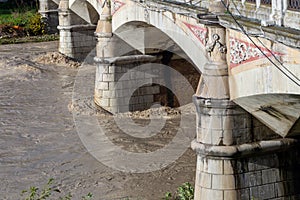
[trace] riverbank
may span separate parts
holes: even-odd
[[[0,38],[0,45],[9,44],[16,44],[27,43],[46,42],[51,41],[55,41],[59,40],[59,35],[55,34],[51,34],[51,35],[32,36],[19,37],[5,38]]]
[[[10,1],[7,2],[0,2],[0,44],[13,44],[31,42],[39,42],[54,41],[59,39],[58,34],[48,34],[47,31],[46,25],[43,20],[41,15],[38,12],[38,6],[29,1],[25,1],[22,5],[16,5],[17,1],[14,2]]]

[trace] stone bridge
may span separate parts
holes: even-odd
[[[227,1],[195,0],[160,1],[150,0],[45,0],[40,0],[40,11],[49,24],[55,24],[55,17],[58,13],[59,23],[58,28],[60,36],[59,51],[67,56],[83,60],[96,47],[95,58],[97,65],[95,95],[95,103],[112,113],[149,108],[155,102],[159,101],[165,105],[176,106],[193,100],[197,110],[196,137],[191,146],[197,153],[197,163],[195,199],[220,199],[224,200],[237,199],[300,199],[300,161],[297,159],[300,155],[298,140],[300,133],[300,20],[300,0],[231,0]],[[154,73],[155,69],[141,69],[138,73],[122,79],[122,75],[138,65],[146,65],[150,63],[168,65],[181,73],[189,80],[193,90],[188,90],[181,85],[174,86],[183,100],[178,100],[170,90],[158,84],[147,84],[135,90],[134,86],[141,78],[152,83],[154,78],[146,75]],[[180,79],[168,71],[162,71],[156,82],[174,82]],[[116,82],[121,82],[123,87],[118,87]]]

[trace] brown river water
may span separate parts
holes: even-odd
[[[84,99],[76,99],[72,101],[74,85],[79,69],[68,63],[55,64],[50,62],[42,63],[35,61],[48,52],[57,52],[57,42],[47,42],[45,43],[31,43],[11,45],[0,45],[0,191],[0,200],[9,199],[14,200],[23,199],[20,194],[22,190],[27,189],[31,186],[43,187],[47,182],[49,178],[54,178],[54,186],[59,189],[60,193],[54,193],[50,199],[56,199],[71,192],[74,200],[78,199],[90,192],[96,200],[111,199],[161,199],[167,191],[174,193],[178,186],[185,182],[194,183],[196,160],[195,152],[188,148],[183,155],[166,167],[156,171],[137,173],[133,171],[119,171],[103,164],[92,155],[83,144],[78,133],[78,128],[74,122],[75,116],[83,113],[89,116],[95,116],[100,125],[105,128],[107,137],[116,145],[127,151],[134,152],[151,152],[163,147],[171,141],[178,129],[180,119],[177,112],[169,114],[164,127],[159,134],[147,139],[136,138],[122,133],[114,121],[113,116],[96,108],[92,99],[94,66],[92,66],[86,81],[90,96]],[[195,113],[190,107],[191,111],[190,120],[191,124],[185,130],[193,134],[195,133]],[[136,114],[135,122],[139,124],[146,124],[150,122],[142,111],[142,115]],[[118,117],[129,117],[129,114]]]

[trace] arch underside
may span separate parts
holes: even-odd
[[[300,123],[299,121],[300,115],[300,95],[292,94],[281,94],[275,93],[277,94],[261,94],[248,96],[235,99],[234,102],[242,107],[270,128],[283,137],[299,135],[300,133],[298,129],[294,127],[299,127]]]
[[[112,19],[113,33],[123,40],[135,49],[139,50],[143,54],[151,52],[166,51],[170,51],[189,61],[194,64],[198,71],[203,72],[204,63],[208,62],[205,51],[198,40],[195,39],[188,35],[187,31],[180,26],[172,19],[161,12],[156,12],[150,10],[146,12],[148,16],[145,16],[145,8],[140,6],[133,4],[123,6],[120,10],[113,15]]]
[[[102,9],[101,2],[97,0],[69,0],[69,7],[72,11],[86,22],[90,24],[97,24],[97,22],[102,11]]]

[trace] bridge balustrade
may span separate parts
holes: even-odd
[[[288,9],[300,12],[300,0],[288,0]]]
[[[300,17],[300,0],[230,0],[228,1],[223,1],[228,3],[231,11],[234,15],[252,19],[260,21],[263,26],[282,26],[294,29],[300,30],[300,21],[298,20]],[[209,8],[209,0],[160,0],[163,2],[179,4],[184,5],[188,5],[201,8]]]
[[[203,0],[154,0],[157,2],[161,1],[162,2],[174,3],[179,4],[177,3],[181,4],[183,4],[195,6],[201,7],[199,6],[202,1]]]
[[[287,9],[290,10],[298,11],[299,13],[300,9],[300,0],[288,0],[287,3]],[[261,1],[255,0],[246,0],[246,2],[252,3],[257,4],[255,3],[266,5],[270,5],[272,4],[272,0],[259,0]]]
[[[300,21],[298,20],[300,17],[300,0],[233,0],[229,1],[230,7],[231,12],[235,15],[244,17],[260,21],[263,26],[282,26],[294,29],[300,30]]]

